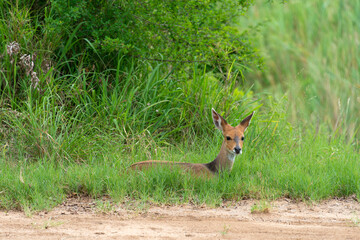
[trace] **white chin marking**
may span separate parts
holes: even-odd
[[[230,152],[228,155],[228,159],[233,162],[234,162],[236,155],[236,153]]]

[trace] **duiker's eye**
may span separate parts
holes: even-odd
[[[242,135],[241,140],[244,141],[244,136],[243,137]]]
[[[231,137],[227,136],[226,138],[227,140],[231,140]]]

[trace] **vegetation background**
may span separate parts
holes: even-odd
[[[50,208],[62,202],[67,196],[86,195],[100,199],[107,195],[114,201],[141,206],[148,203],[188,203],[217,205],[226,200],[240,200],[246,198],[271,199],[282,197],[306,200],[317,200],[335,197],[360,197],[359,131],[360,81],[359,70],[360,62],[359,37],[360,1],[329,0],[276,2],[252,1],[161,1],[152,1],[18,0],[0,2],[0,94],[0,208],[15,208],[30,211]],[[231,124],[235,124],[250,112],[256,109],[256,114],[246,134],[245,152],[237,159],[232,174],[224,173],[215,179],[197,179],[189,175],[165,169],[156,169],[145,173],[129,172],[126,168],[133,162],[151,159],[205,163],[213,159],[220,148],[222,137],[213,127],[210,110],[214,106]]]

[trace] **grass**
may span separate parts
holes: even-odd
[[[104,195],[109,195],[115,202],[125,202],[129,199],[145,203],[165,203],[177,204],[184,203],[218,205],[224,200],[235,201],[248,198],[261,199],[274,199],[282,197],[287,197],[295,199],[318,200],[334,197],[344,197],[355,194],[359,197],[360,193],[360,168],[358,164],[358,154],[351,146],[343,144],[343,139],[330,139],[320,132],[314,140],[311,130],[304,133],[291,130],[281,126],[282,134],[271,136],[267,130],[264,134],[262,127],[255,119],[253,125],[249,127],[244,154],[237,158],[234,168],[231,174],[224,173],[220,176],[213,179],[195,178],[188,174],[184,174],[178,170],[170,170],[165,168],[155,169],[144,173],[135,171],[128,172],[127,167],[134,161],[148,160],[148,154],[144,151],[136,151],[131,154],[122,154],[118,149],[114,148],[103,156],[89,153],[87,164],[77,164],[65,162],[61,163],[46,158],[33,162],[24,162],[18,165],[2,159],[1,164],[2,173],[0,181],[2,192],[0,196],[2,207],[23,209],[28,206],[32,209],[48,209],[60,203],[69,195],[73,193],[99,198]],[[213,145],[203,144],[199,147],[178,149],[171,147],[161,154],[161,158],[173,161],[200,162],[207,162],[215,157],[220,146],[221,137],[215,137]],[[256,142],[257,137],[263,141]]]
[[[260,24],[258,37],[255,39],[257,47],[264,53],[266,70],[262,72],[256,71],[246,76],[260,80],[255,82],[255,89],[261,91],[268,90],[272,95],[277,96],[287,95],[289,99],[288,104],[288,119],[293,122],[303,121],[311,125],[322,123],[326,124],[332,133],[343,135],[351,142],[358,142],[359,136],[359,121],[356,113],[360,112],[359,104],[360,84],[360,74],[358,70],[360,66],[360,52],[358,45],[360,34],[358,21],[360,14],[360,1],[352,1],[331,0],[323,1],[319,0],[309,1],[294,0],[285,4],[274,2],[268,5],[258,0],[255,7],[251,9],[247,21],[241,23],[245,25],[255,25]]]
[[[28,10],[11,9],[12,18],[5,18],[7,13],[1,12],[0,30],[2,55],[1,68],[0,123],[0,209],[20,209],[30,214],[33,210],[50,209],[75,193],[98,199],[108,195],[113,201],[142,206],[153,203],[221,205],[222,201],[237,201],[250,198],[266,201],[283,197],[307,200],[317,200],[354,195],[360,198],[359,134],[357,123],[359,78],[357,69],[359,62],[356,43],[359,31],[355,27],[360,5],[356,2],[328,1],[296,1],[283,5],[256,5],[248,18],[248,23],[269,19],[260,32],[262,37],[257,41],[259,48],[265,52],[267,69],[263,72],[246,73],[247,81],[242,84],[236,80],[236,76],[243,73],[234,69],[228,72],[226,81],[219,81],[213,73],[195,64],[188,70],[190,78],[183,79],[170,71],[167,65],[135,61],[126,63],[119,55],[117,68],[102,72],[90,71],[81,65],[87,56],[70,56],[73,38],[66,41],[63,48],[58,49],[61,60],[46,71],[40,67],[50,61],[50,53],[54,51],[51,38],[36,39],[36,30],[41,22],[30,23]],[[225,173],[212,179],[195,178],[189,174],[163,168],[143,172],[127,171],[131,163],[151,159],[205,163],[214,159],[220,149],[222,137],[213,127],[210,111],[212,107],[224,115],[230,124],[236,124],[251,111],[257,111],[246,133],[244,153],[237,158],[231,174]],[[11,57],[5,53],[8,40],[17,40],[21,46],[19,54],[37,54],[35,69],[40,81],[40,92],[32,87],[33,79],[26,74],[26,69],[17,64],[21,56]],[[99,202],[98,209],[105,212],[111,210],[107,202]],[[15,22],[23,22],[22,28],[16,28]],[[340,9],[348,9],[346,14]]]
[[[270,212],[271,206],[269,202],[265,201],[259,201],[259,202],[254,204],[251,208],[251,213],[253,214],[264,213],[268,213]]]
[[[223,230],[220,232],[222,236],[226,236],[224,235],[228,234],[229,230],[230,230],[230,226],[229,226],[225,224],[224,223]]]

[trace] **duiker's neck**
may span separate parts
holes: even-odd
[[[210,170],[215,173],[219,173],[219,171],[231,171],[232,168],[235,160],[236,154],[228,151],[226,147],[226,143],[227,142],[223,141],[219,154],[218,153],[217,157],[211,162],[204,165],[210,169],[208,170]]]

